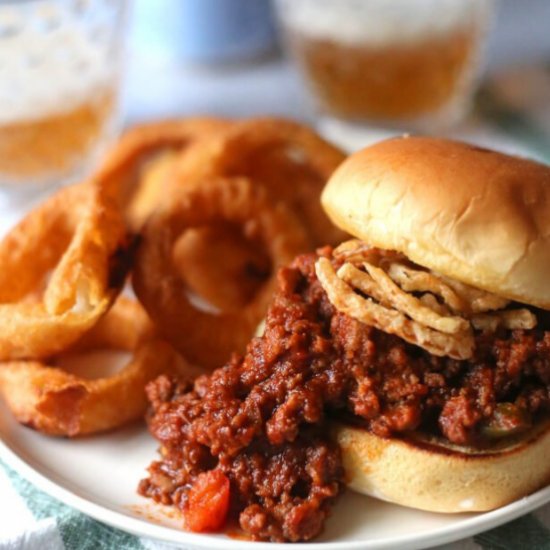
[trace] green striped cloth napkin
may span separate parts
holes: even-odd
[[[165,544],[134,536],[102,524],[57,501],[33,486],[0,460],[0,550],[132,550],[136,549],[165,550],[172,547]],[[454,132],[454,136],[530,155],[550,163],[550,67],[537,66],[510,70],[491,80],[479,94],[476,116]],[[550,550],[550,504],[533,513],[475,537],[441,547],[447,550],[519,550]],[[354,150],[357,143],[349,140],[345,145]]]

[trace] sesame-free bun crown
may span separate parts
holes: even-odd
[[[322,195],[322,205],[335,225],[375,247],[400,251],[414,262],[445,275],[504,297],[550,310],[550,167],[528,160],[449,140],[420,137],[402,137],[381,142],[352,155],[342,164],[329,181]]]

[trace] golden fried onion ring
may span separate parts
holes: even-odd
[[[174,244],[173,260],[191,292],[201,297],[207,303],[222,312],[236,311],[250,302],[270,275],[272,270],[268,255],[259,245],[246,239],[239,229],[227,224],[220,224],[188,229]]]
[[[112,192],[116,195],[120,207],[126,214],[128,223],[133,230],[138,230],[157,206],[166,193],[165,176],[172,160],[184,156],[187,149],[197,142],[228,127],[231,123],[224,119],[204,117],[170,120],[143,123],[135,126],[125,132],[110,153],[97,174],[97,179]]]
[[[181,157],[172,175],[173,184],[211,177],[246,177],[266,187],[271,197],[286,204],[304,223],[313,247],[340,242],[346,235],[331,223],[320,205],[320,194],[327,180],[345,157],[344,153],[324,140],[308,127],[291,121],[277,118],[254,118],[234,123],[217,137],[197,145],[192,154]]]
[[[92,327],[111,305],[123,282],[125,271],[123,250],[125,246],[125,227],[117,209],[108,196],[97,186],[88,183],[63,189],[25,217],[0,243],[0,360],[23,358],[44,358],[64,349]]]
[[[72,348],[71,352],[98,349],[120,349],[132,352],[132,358],[121,370],[111,376],[94,379],[80,377],[55,366],[55,362],[19,361],[8,362],[0,365],[0,393],[18,421],[46,434],[71,437],[108,430],[142,417],[147,406],[144,388],[146,383],[162,373],[185,373],[186,365],[178,354],[168,344],[153,336],[144,337],[149,327],[149,323],[139,304],[120,298],[108,313],[84,339]]]
[[[154,214],[144,228],[141,244],[138,248],[133,278],[135,292],[161,333],[194,364],[210,367],[222,366],[232,352],[242,352],[265,313],[275,285],[275,270],[293,259],[295,255],[307,249],[308,241],[300,223],[283,204],[270,201],[263,187],[253,184],[246,178],[219,179],[207,180],[202,184],[179,189],[172,197],[172,202]],[[218,315],[199,310],[189,301],[186,285],[173,261],[173,246],[187,228],[205,226],[226,222],[241,226],[244,234],[256,235],[258,240],[265,246],[270,256],[273,270],[270,277],[251,302],[237,312],[222,313]]]
[[[181,269],[181,274],[191,291],[202,297],[206,303],[221,311],[235,311],[248,303],[264,281],[262,275],[270,272],[269,260],[258,248],[225,227],[207,227],[189,229],[181,236],[174,250],[174,261]],[[193,146],[220,133],[232,124],[228,121],[217,119],[190,119],[185,121],[141,126],[136,127],[123,137],[120,149],[132,142],[135,148],[139,141],[149,139],[154,129],[159,134],[172,132],[174,136],[186,137],[187,141],[177,149],[174,145],[147,153],[140,163],[142,167],[127,209],[127,214],[133,229],[139,229],[165,196],[169,201],[171,193],[164,191],[173,178],[172,173],[178,160],[193,153]],[[178,180],[178,185],[184,186],[188,182]]]
[[[154,210],[158,208],[163,199],[170,200],[169,184],[174,180],[173,173],[175,164],[188,155],[193,156],[195,146],[211,138],[218,138],[232,123],[227,120],[215,118],[192,118],[181,120],[170,120],[137,125],[125,133],[110,154],[98,177],[102,184],[118,194],[119,201],[126,213],[127,221],[133,230],[138,231]],[[254,293],[261,282],[255,274],[264,272],[265,259],[241,239],[232,239],[220,231],[210,228],[192,228],[181,238],[176,253],[176,263],[182,266],[183,275],[190,288],[203,297],[206,302],[223,311],[231,311],[242,307]],[[221,262],[217,253],[221,248],[233,263]],[[176,187],[188,185],[187,180],[176,180]],[[236,272],[241,272],[243,276],[236,278]]]
[[[319,196],[325,181],[344,157],[341,152],[324,141],[308,128],[298,124],[278,119],[252,119],[239,122],[210,118],[197,118],[142,124],[135,127],[124,135],[103,167],[100,178],[103,184],[119,190],[120,200],[132,230],[139,230],[150,215],[164,200],[171,201],[170,187],[186,187],[192,182],[207,177],[244,176],[268,187],[273,198],[284,202],[300,216],[306,219],[306,231],[315,233],[309,248],[343,239],[343,234],[330,223],[320,207]],[[197,291],[206,301],[222,311],[233,311],[241,307],[258,286],[255,274],[263,272],[263,260],[244,246],[242,241],[225,239],[223,246],[226,256],[234,260],[234,264],[230,266],[207,252],[220,248],[219,237],[210,230],[193,229],[187,238],[181,237],[185,245],[179,248],[178,261],[184,266],[189,266],[185,277],[190,288]],[[233,273],[252,265],[251,277],[236,279]]]

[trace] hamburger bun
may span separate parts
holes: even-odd
[[[452,513],[488,511],[512,502],[545,486],[550,480],[550,422],[544,422],[528,433],[503,445],[498,445],[482,451],[454,445],[442,439],[414,434],[407,438],[381,438],[363,429],[338,423],[334,428],[335,438],[340,446],[348,486],[357,492],[398,504],[428,511]]]
[[[322,195],[322,205],[334,224],[350,234],[376,247],[399,251],[416,263],[447,276],[507,298],[550,310],[550,285],[547,280],[550,269],[550,167],[528,160],[491,151],[463,143],[424,137],[403,137],[384,141],[350,156],[332,176]]]
[[[349,157],[332,176],[322,195],[323,207],[333,222],[343,230],[372,246],[400,252],[416,263],[446,276],[506,298],[550,310],[550,167],[528,160],[491,151],[463,143],[424,137],[402,137],[381,142]],[[550,422],[545,421],[529,432],[482,450],[453,445],[445,439],[416,433],[397,438],[381,438],[364,429],[341,423],[334,424],[334,437],[340,445],[349,486],[359,492],[399,504],[430,511],[445,512],[487,511],[511,502],[540,488],[550,482]]]

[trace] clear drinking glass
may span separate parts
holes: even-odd
[[[469,106],[480,68],[480,54],[493,4],[492,0],[276,0],[276,7],[290,54],[299,68],[317,106],[322,113],[343,121],[404,129],[432,130],[450,125],[461,117]]]
[[[125,0],[0,0],[0,187],[9,188],[8,196],[27,195],[81,176],[96,162],[99,155],[118,130],[119,79],[121,70]]]

